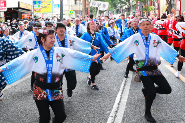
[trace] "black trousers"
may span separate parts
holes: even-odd
[[[155,100],[156,94],[156,93],[163,94],[170,94],[172,90],[169,84],[163,75],[159,75],[157,76],[141,76],[141,79],[144,87],[147,93],[147,96],[144,98],[146,98],[145,103],[145,113],[150,113],[150,111],[154,98]],[[158,85],[159,86],[155,87],[154,83]]]
[[[178,71],[182,71],[181,70],[183,66],[183,61],[182,64],[179,60],[177,65]],[[185,50],[180,49],[180,55],[184,57],[185,57]]]
[[[127,65],[126,70],[128,73],[130,69],[133,69],[133,66],[135,62],[134,61],[133,56],[131,59],[129,56],[129,63]]]
[[[70,90],[74,90],[76,87],[77,82],[76,75],[76,74],[75,70],[71,70],[67,72],[64,72],[67,82],[67,88]]]
[[[35,72],[32,71],[31,80],[31,86],[32,88],[35,81],[35,77],[34,76]]]
[[[14,29],[12,29],[12,34],[11,32],[12,35],[16,33],[17,31]]]
[[[101,55],[102,58],[104,55],[104,51],[100,51]]]
[[[94,62],[92,62],[90,68],[89,72],[90,70],[91,79],[92,83],[95,83],[95,76],[99,74],[101,66],[101,65],[99,62],[98,64]]]
[[[55,115],[54,120],[54,122],[52,123],[63,123],[65,121],[66,117],[66,115],[64,105],[63,100],[56,100],[52,101],[44,100],[35,100],[36,105],[38,109],[40,117],[39,118],[39,123],[50,123],[50,111],[49,106],[51,107]]]
[[[180,48],[181,47],[174,47],[174,49],[178,52]]]
[[[123,33],[122,31],[120,34],[120,37],[122,37]]]
[[[168,35],[160,35],[158,36],[162,39],[167,43],[167,42],[168,38],[167,40]]]

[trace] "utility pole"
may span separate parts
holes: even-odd
[[[33,1],[33,3],[32,10],[33,8],[32,13],[32,18],[34,18],[34,0]]]
[[[82,10],[83,10],[82,13],[83,13],[82,16],[83,20],[86,14],[86,0],[82,0],[82,7],[83,5]]]
[[[60,21],[62,21],[63,17],[63,0],[60,0]]]
[[[131,4],[130,8],[131,6],[130,11],[130,18],[132,14],[132,0],[130,0],[130,6]]]

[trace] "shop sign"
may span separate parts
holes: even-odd
[[[58,8],[60,8],[60,4],[54,4],[54,8],[60,9]]]
[[[37,1],[35,2],[34,0],[34,11],[38,13],[53,13],[53,0],[41,0]]]
[[[1,0],[0,3],[0,11],[7,11],[6,2],[6,0]]]
[[[19,2],[19,8],[24,8],[25,9],[32,10],[32,5],[21,2]]]

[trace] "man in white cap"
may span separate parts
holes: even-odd
[[[29,32],[28,31],[24,29],[24,23],[22,22],[20,22],[18,26],[18,27],[20,31],[16,32],[13,36],[18,40],[22,39],[22,37],[26,36]]]

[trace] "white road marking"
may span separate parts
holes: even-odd
[[[160,59],[161,60],[166,60],[161,57],[160,58]]]
[[[20,83],[26,80],[31,78],[31,73],[27,75],[21,79],[11,84],[6,86],[4,90],[3,88],[3,91],[7,90]]]
[[[126,107],[126,103],[128,98],[130,87],[133,74],[133,72],[129,72],[129,75],[127,79],[125,78],[124,78],[120,89],[117,95],[113,108],[109,116],[107,123],[121,123],[123,118],[124,112]]]
[[[165,65],[165,67],[166,67],[174,74],[178,71],[176,70],[170,66],[169,65]],[[181,79],[185,84],[185,77],[180,74],[179,79]],[[175,78],[175,75],[174,76]]]

